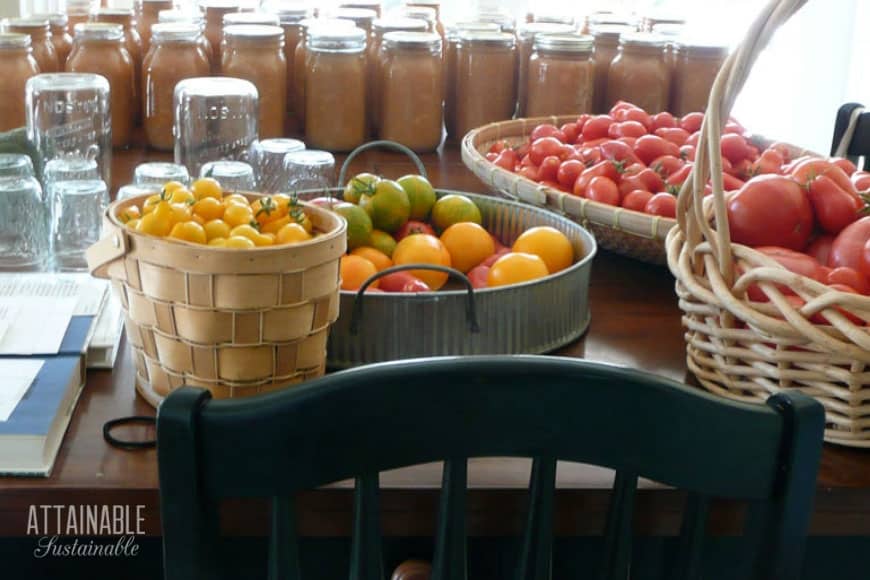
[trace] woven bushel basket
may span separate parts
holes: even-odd
[[[325,368],[326,344],[330,326],[338,318],[339,292],[339,261],[346,249],[346,222],[334,213],[303,203],[319,236],[303,243],[242,250],[211,247],[146,235],[125,228],[115,216],[126,207],[143,203],[145,196],[115,202],[106,210],[103,239],[88,250],[88,266],[94,276],[109,278],[124,310],[127,337],[135,360],[138,391],[155,407],[171,391],[185,384],[209,389],[216,398],[242,397],[275,390],[323,375]]]
[[[719,147],[721,130],[757,56],[766,45],[777,28],[802,6],[806,0],[776,0],[768,2],[737,50],[726,60],[714,84],[701,132],[694,174],[690,176],[680,193],[677,210],[678,224],[667,236],[667,262],[676,279],[676,289],[686,331],[688,367],[707,390],[734,399],[759,402],[782,390],[797,389],[819,400],[827,410],[826,441],[852,446],[870,447],[870,340],[866,323],[870,318],[870,297],[841,292],[787,270],[768,257],[749,247],[730,242],[725,193],[721,182],[722,162]],[[749,301],[746,289],[755,284],[769,297],[769,302]],[[806,303],[797,308],[782,290],[787,288]],[[704,198],[704,185],[712,174],[713,194]],[[820,312],[830,325],[814,324],[810,318]],[[844,310],[862,321],[858,325],[844,315]]]
[[[651,263],[664,264],[666,260],[664,241],[669,230],[676,224],[676,220],[604,204],[547,187],[498,166],[486,159],[485,155],[493,143],[504,140],[513,145],[518,145],[527,141],[535,127],[545,122],[558,125],[577,120],[577,115],[519,119],[489,124],[469,132],[462,141],[461,149],[463,162],[479,178],[492,189],[512,199],[551,209],[577,222],[592,232],[600,246],[614,252]]]

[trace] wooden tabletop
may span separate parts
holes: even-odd
[[[23,536],[29,504],[144,504],[147,533],[159,535],[158,484],[155,451],[121,451],[108,446],[102,439],[102,426],[107,420],[128,415],[154,415],[154,410],[134,393],[134,367],[127,346],[123,344],[114,371],[91,371],[50,478],[0,478],[0,536]],[[594,262],[590,294],[592,322],[584,338],[555,353],[638,368],[684,382],[688,381],[680,316],[669,270],[600,251]],[[826,445],[819,477],[812,533],[822,535],[870,535],[870,452]],[[469,471],[473,489],[469,493],[470,533],[484,535],[501,535],[520,529],[525,510],[523,486],[527,477],[527,465],[519,460],[476,460]],[[383,522],[385,533],[392,535],[432,535],[440,469],[436,466],[423,466],[415,470],[384,475]],[[608,499],[608,474],[590,467],[560,466],[560,489],[557,507],[557,533],[568,535],[600,533]],[[349,491],[340,487],[304,493],[299,500],[301,533],[313,536],[332,536],[349,534],[352,505]],[[683,495],[667,489],[646,489],[639,494],[636,522],[639,531],[647,533],[673,533],[678,527]],[[462,165],[458,149],[448,146],[443,153],[423,156],[431,181],[440,188],[486,193],[486,188]],[[411,163],[399,154],[376,151],[363,153],[353,161],[350,174],[367,171],[395,178],[414,171]],[[238,502],[225,507],[224,526],[238,533],[254,533],[267,521],[264,506]],[[171,160],[171,154],[151,152],[139,146],[113,155],[113,191],[131,180],[134,167],[144,161]],[[713,512],[714,527],[728,533],[735,530],[742,513],[736,506],[720,503]],[[150,428],[131,428],[119,435],[144,438],[154,434]]]

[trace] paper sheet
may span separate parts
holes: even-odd
[[[0,421],[7,421],[16,407],[36,378],[45,361],[33,359],[0,359]]]
[[[0,277],[0,351],[0,355],[12,355],[57,354],[67,328],[80,300],[81,286],[73,279],[44,275],[38,276],[10,275]]]

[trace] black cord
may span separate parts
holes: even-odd
[[[119,426],[123,426],[135,424],[152,425],[156,425],[156,417],[152,416],[130,416],[114,419],[106,422],[103,427],[103,439],[110,445],[117,448],[128,450],[150,449],[156,447],[156,439],[141,441],[126,441],[118,439],[111,435],[111,430]]]

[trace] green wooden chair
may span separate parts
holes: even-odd
[[[158,450],[166,580],[219,579],[221,569],[216,505],[222,498],[265,497],[272,501],[269,580],[300,578],[294,527],[293,493],[356,476],[350,579],[384,580],[378,510],[378,473],[383,470],[446,459],[433,564],[433,580],[466,580],[465,492],[467,458],[485,456],[533,457],[529,509],[515,579],[540,580],[550,578],[556,458],[614,468],[617,472],[605,532],[603,557],[597,579],[629,579],[633,505],[639,475],[689,491],[674,579],[699,578],[709,499],[722,497],[749,501],[746,531],[748,569],[734,577],[764,580],[798,579],[822,446],[824,412],[820,404],[799,393],[778,394],[760,406],[727,401],[649,374],[573,359],[531,356],[437,358],[379,364],[333,374],[292,390],[241,400],[211,402],[208,391],[181,387],[165,400],[158,413]]]

